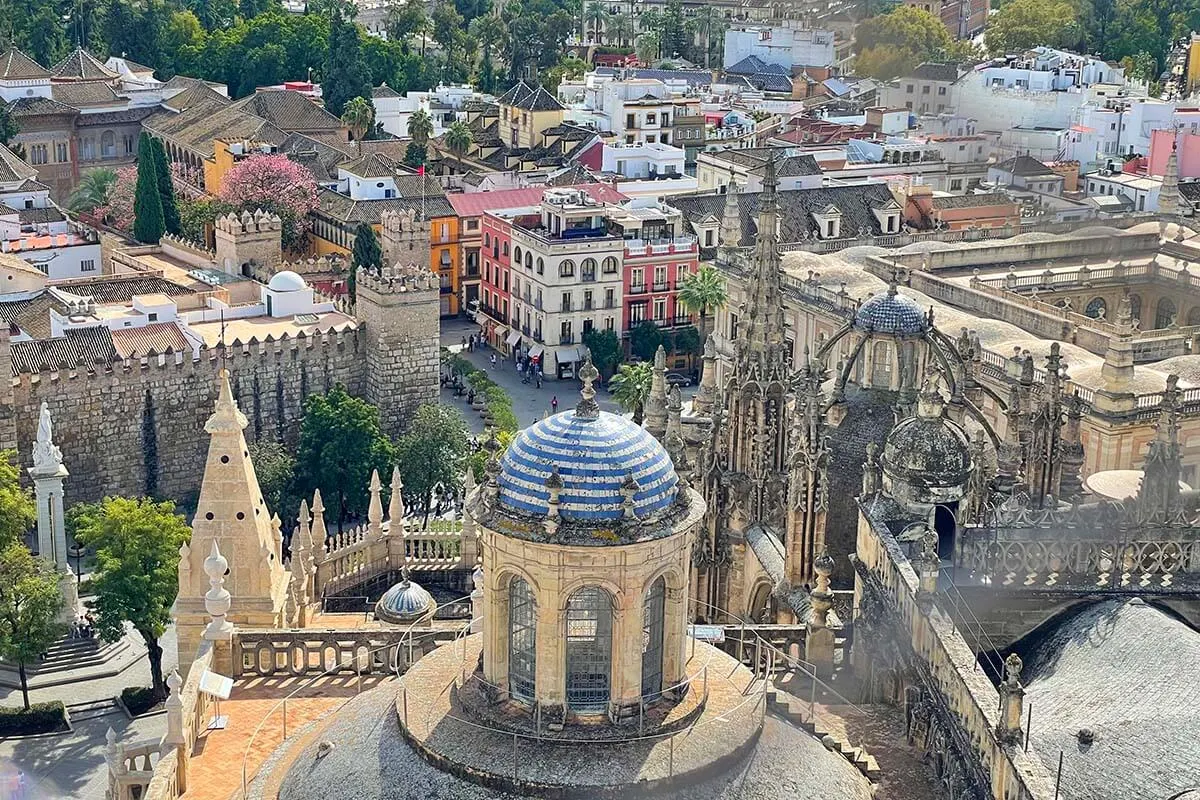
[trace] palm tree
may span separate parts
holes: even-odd
[[[433,135],[434,129],[433,121],[429,113],[419,108],[411,114],[408,123],[408,132],[414,142],[424,147]]]
[[[643,419],[644,405],[649,396],[653,377],[653,365],[649,360],[632,364],[621,365],[617,374],[609,380],[609,392],[621,408],[632,413],[634,423],[640,425]]]
[[[601,3],[593,0],[586,8],[584,12],[584,38],[586,41],[589,23],[593,33],[594,39],[598,44],[603,44],[603,38],[606,32],[606,21],[609,15]]]
[[[704,6],[698,10],[695,17],[689,20],[687,24],[692,33],[700,39],[704,55],[704,64],[707,69],[710,62],[710,56],[717,39],[723,36],[725,24],[715,8],[711,6]]]
[[[606,23],[606,34],[610,37],[610,42],[614,40],[623,46],[627,44],[634,31],[634,23],[632,17],[624,11],[610,16]]]
[[[724,307],[728,301],[726,282],[722,274],[712,264],[705,264],[696,272],[684,278],[679,288],[677,299],[690,313],[697,313],[700,318],[701,343],[707,341],[707,337],[705,321],[708,313]]]
[[[341,118],[342,123],[349,128],[352,138],[356,141],[361,141],[374,124],[375,109],[372,102],[361,96],[356,96],[345,104]]]
[[[645,64],[653,64],[659,57],[659,53],[661,42],[659,34],[655,32],[648,32],[638,36],[635,42],[635,49],[638,60]]]
[[[457,120],[448,129],[443,140],[447,148],[460,157],[467,153],[472,144],[473,138],[469,127],[463,120]]]
[[[107,168],[98,168],[83,174],[79,185],[69,198],[69,209],[76,212],[89,212],[107,202],[108,194],[118,178],[115,170]]]

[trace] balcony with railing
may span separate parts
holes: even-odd
[[[564,299],[561,305],[561,312],[569,312],[574,310],[572,301],[569,299]]]
[[[592,299],[584,299],[582,310],[587,311],[594,310],[594,303]]]
[[[660,282],[656,281],[653,285],[653,292],[664,292],[671,291],[673,287],[669,281]]]
[[[586,282],[596,282],[596,272],[593,268],[592,270],[584,270],[580,272],[581,281]]]
[[[632,295],[644,294],[647,290],[647,285],[644,283],[639,283],[637,284],[632,284],[629,288],[628,293]]]
[[[632,258],[663,255],[694,254],[698,252],[698,242],[695,236],[680,236],[667,239],[646,240],[640,239],[630,239],[625,242],[625,255]]]
[[[575,338],[572,332],[565,334],[560,334],[560,338],[559,345],[571,345],[575,344]]]

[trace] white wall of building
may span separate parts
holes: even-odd
[[[829,66],[835,62],[834,35],[833,31],[755,26],[729,30],[725,32],[723,64],[727,68],[752,55],[767,63],[777,65],[789,70],[794,66]]]

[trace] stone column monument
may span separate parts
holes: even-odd
[[[70,474],[63,463],[61,451],[53,442],[52,422],[47,403],[42,402],[36,440],[33,451],[33,466],[27,471],[34,482],[37,512],[38,551],[41,557],[52,563],[60,576],[60,590],[64,597],[63,621],[74,622],[78,608],[78,596],[77,581],[68,564],[64,509],[64,479]]]

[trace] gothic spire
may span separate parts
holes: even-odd
[[[757,222],[757,234],[752,269],[747,289],[746,320],[738,345],[739,372],[747,377],[755,373],[761,375],[782,373],[786,361],[782,353],[784,324],[780,274],[781,262],[778,246],[778,181],[774,159],[769,157],[764,167]]]
[[[1178,376],[1172,373],[1167,379],[1159,408],[1159,416],[1155,426],[1155,437],[1149,444],[1143,469],[1143,477],[1139,492],[1139,498],[1151,513],[1166,513],[1178,506],[1179,494],[1179,483],[1182,471],[1179,437],[1179,401]]]

